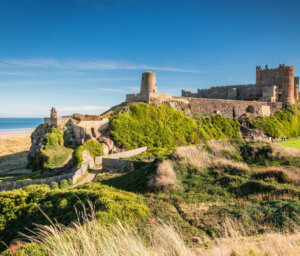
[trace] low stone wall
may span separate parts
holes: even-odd
[[[51,177],[46,178],[42,179],[27,180],[21,181],[4,181],[0,182],[0,191],[6,191],[10,190],[17,189],[31,185],[38,184],[49,184],[52,182],[56,182],[58,183],[63,180],[68,179],[72,179],[74,185],[85,173],[86,173],[88,169],[94,166],[94,158],[90,156],[90,155],[86,149],[83,153],[83,163],[81,167],[75,171],[69,173]]]
[[[98,165],[103,163],[103,159],[111,159],[128,158],[137,155],[138,155],[146,151],[147,151],[147,147],[141,147],[136,149],[123,152],[109,155],[105,156],[103,156],[95,157],[95,164]]]
[[[61,181],[65,179],[73,179],[74,172],[70,172],[72,173],[69,173],[57,176],[50,177],[42,179],[29,180],[17,181],[4,181],[0,182],[0,191],[5,191],[17,189],[31,185],[38,184],[50,184],[51,182],[55,182],[59,183]]]
[[[107,171],[120,172],[126,172],[134,170],[134,163],[133,161],[117,159],[103,158],[102,165],[102,169]]]

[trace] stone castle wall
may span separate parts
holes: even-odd
[[[283,106],[281,102],[265,102],[249,101],[231,100],[213,99],[193,98],[189,98],[189,105],[192,113],[197,113],[204,114],[215,113],[217,112],[226,117],[232,118],[234,117],[238,118],[242,115],[248,112],[255,116],[268,116],[282,109]]]

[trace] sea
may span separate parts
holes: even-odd
[[[29,130],[34,129],[38,126],[43,123],[43,118],[0,118],[0,131],[5,131],[24,130]]]

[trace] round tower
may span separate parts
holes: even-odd
[[[286,104],[291,105],[295,103],[294,92],[295,94],[294,85],[294,67],[289,67],[281,65],[279,68],[280,76],[282,83],[282,101]]]
[[[141,87],[140,93],[142,94],[157,93],[156,81],[156,77],[155,73],[150,71],[147,71],[142,74]]]

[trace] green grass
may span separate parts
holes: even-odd
[[[280,145],[291,148],[300,149],[300,139],[296,140],[292,140],[279,142]]]

